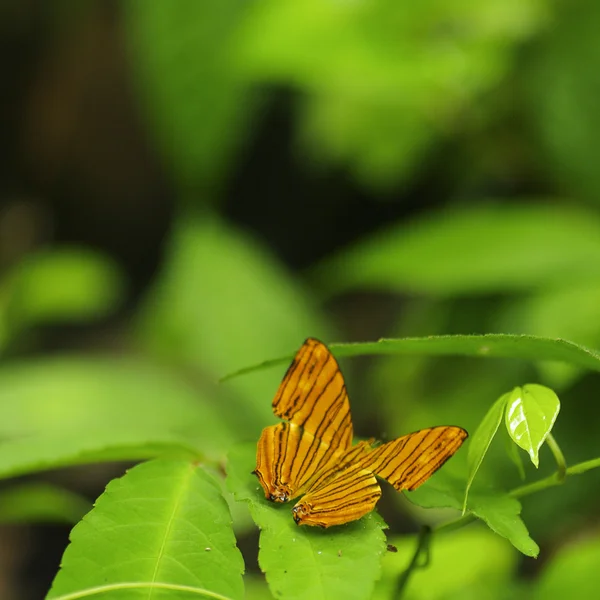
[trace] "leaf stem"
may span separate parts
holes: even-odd
[[[557,470],[556,475],[560,482],[562,483],[566,477],[567,471],[566,461],[564,456],[558,444],[552,434],[548,433],[546,440],[547,444],[553,455],[557,464]]]
[[[396,596],[397,600],[401,598],[405,591],[406,586],[412,573],[417,569],[426,567],[429,562],[429,545],[432,529],[428,526],[423,526],[420,530],[417,542],[417,546],[410,562],[406,569],[402,572],[398,578],[396,588]],[[425,561],[420,563],[419,559],[425,553]]]

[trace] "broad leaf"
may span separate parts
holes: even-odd
[[[469,491],[479,468],[500,425],[504,412],[509,394],[504,394],[492,405],[486,414],[475,432],[469,441],[468,454],[468,474],[467,483],[463,505],[463,514],[466,510]]]
[[[528,556],[536,557],[539,552],[539,547],[530,537],[526,527],[520,516],[521,506],[519,501],[506,494],[476,486],[470,493],[467,507],[467,511],[485,522],[489,528],[510,541],[519,551]],[[463,496],[457,483],[448,478],[444,481],[439,478],[406,495],[410,501],[425,508],[444,507],[459,509],[463,506]]]
[[[533,361],[554,360],[582,366],[591,370],[600,371],[600,353],[569,341],[525,335],[487,334],[485,335],[447,335],[416,338],[382,339],[376,342],[358,343],[330,343],[329,347],[337,357],[371,355],[404,354],[442,356],[462,356],[528,359]],[[294,355],[290,354],[259,363],[227,374],[223,380],[290,362]]]
[[[157,460],[136,466],[121,478],[111,482],[92,510],[73,530],[58,573],[47,598],[54,600],[100,594],[107,598],[152,598],[156,600],[197,596],[231,600],[243,598],[242,572],[244,567],[241,555],[236,547],[229,512],[218,483],[198,465],[187,461]]]
[[[154,365],[127,359],[61,357],[24,363],[8,364],[0,370],[0,477],[68,464],[105,459],[133,459],[154,456],[171,448],[189,453],[220,457],[231,442],[231,434],[219,415],[198,391]]]
[[[381,557],[385,550],[385,537],[382,531],[383,523],[377,513],[372,513],[355,522],[325,530],[308,526],[298,527],[293,520],[291,511],[293,504],[278,505],[266,500],[257,479],[251,472],[255,465],[256,450],[254,444],[234,448],[229,455],[228,468],[228,486],[237,499],[248,502],[253,519],[261,530],[260,539],[259,565],[264,572],[274,597],[299,600],[358,600],[370,598],[375,580],[379,577]]]
[[[565,277],[597,278],[600,273],[600,220],[597,213],[563,206],[544,204],[504,204],[474,206],[464,209],[440,212],[412,223],[403,223],[329,259],[317,267],[313,274],[326,293],[338,293],[351,288],[388,290],[449,296],[461,294],[489,293],[536,289],[543,284],[563,283]]]
[[[560,408],[560,401],[554,392],[547,387],[536,384],[527,384],[522,387],[516,387],[511,393],[507,400],[506,419],[506,427],[513,440],[530,455],[531,460],[535,467],[539,467],[539,449],[552,429]]]
[[[33,483],[16,484],[0,491],[0,523],[31,523],[35,522],[48,523],[67,523],[74,524],[82,518],[84,514],[90,510],[91,506],[89,501],[75,493],[48,483]]]

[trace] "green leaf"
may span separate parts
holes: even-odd
[[[325,294],[340,293],[351,288],[431,294],[445,296],[498,293],[535,289],[548,284],[562,284],[566,278],[597,279],[600,274],[600,218],[596,212],[545,203],[537,205],[503,203],[448,210],[428,215],[414,222],[400,224],[328,259],[315,268],[313,275]]]
[[[530,455],[531,460],[535,467],[539,467],[539,449],[552,429],[560,408],[560,401],[554,392],[547,387],[536,384],[527,384],[522,387],[516,387],[511,393],[507,401],[506,420],[506,427],[513,440]]]
[[[596,598],[598,591],[598,566],[600,562],[600,537],[597,533],[592,537],[575,539],[559,548],[547,564],[540,577],[532,597],[536,600],[562,600],[566,598]]]
[[[471,527],[455,531],[448,535],[442,533],[433,535],[431,541],[431,559],[426,568],[417,569],[410,575],[404,596],[413,600],[484,598],[488,600],[505,598],[505,587],[515,573],[517,566],[517,555],[510,546],[486,528],[475,528]],[[392,537],[391,542],[397,549],[397,553],[386,553],[383,562],[383,576],[376,586],[374,600],[389,600],[396,597],[395,590],[399,575],[407,568],[415,549],[416,539],[412,536]]]
[[[219,484],[198,465],[187,461],[157,460],[136,466],[121,478],[111,482],[92,510],[71,532],[71,542],[64,554],[59,571],[47,596],[48,600],[85,597],[98,594],[108,598],[142,597],[155,599],[201,597],[225,600],[243,598],[243,560],[236,546],[227,505],[220,492]]]
[[[521,510],[521,503],[511,496],[478,486],[470,491],[467,511],[485,522],[490,529],[510,541],[514,547],[527,556],[537,557],[539,548],[529,535],[527,529],[520,516]],[[449,477],[437,479],[406,495],[411,502],[425,508],[436,508],[445,507],[459,509],[463,506],[463,497],[459,485]]]
[[[469,441],[468,456],[468,476],[463,505],[463,515],[466,510],[469,491],[479,468],[500,425],[506,406],[509,394],[504,394],[492,405],[482,420],[479,426]]]
[[[202,220],[189,218],[176,224],[163,272],[138,321],[137,329],[141,343],[151,352],[183,365],[214,374],[215,379],[221,374],[274,354],[295,351],[307,337],[318,335],[325,330],[306,294],[276,260],[254,240],[215,218],[205,216]],[[231,422],[233,428],[248,440],[256,439],[265,425],[272,421],[271,402],[285,369],[277,373],[263,373],[222,387],[229,409],[223,413]]]
[[[138,0],[128,0],[124,5],[124,21],[129,38],[133,70],[137,80],[140,100],[158,144],[181,188],[185,190],[208,190],[221,183],[234,153],[248,130],[247,122],[256,104],[249,94],[249,87],[231,63],[230,48],[241,19],[245,14],[245,3],[240,0],[220,0],[216,2],[197,2],[193,0],[161,1],[149,3]]]
[[[75,493],[48,483],[21,483],[0,491],[0,523],[67,523],[74,524],[82,518],[91,508],[91,503],[79,495]]]
[[[115,310],[124,299],[125,285],[122,274],[114,263],[106,257],[89,249],[64,247],[30,254],[17,264],[7,276],[2,293],[2,318],[5,322],[4,327],[14,336],[22,329],[36,325],[60,322],[81,322],[103,317]]]
[[[227,468],[229,489],[233,492],[237,500],[248,502],[253,519],[261,531],[260,538],[259,565],[266,575],[271,591],[275,597],[300,600],[357,600],[370,598],[375,580],[379,577],[381,558],[385,550],[385,537],[382,531],[384,524],[379,516],[374,512],[353,523],[327,529],[297,526],[293,520],[291,510],[293,504],[278,505],[266,500],[257,479],[251,472],[255,465],[255,445],[236,446],[230,453]]]
[[[0,405],[0,476],[14,475],[57,466],[106,459],[133,459],[157,455],[169,450],[213,457],[220,457],[231,443],[232,435],[206,398],[196,390],[154,365],[123,358],[87,358],[61,357],[21,363],[6,364],[0,371],[0,397],[5,399]]]
[[[552,360],[578,365],[594,371],[600,371],[600,353],[569,341],[525,335],[487,334],[485,335],[446,335],[415,338],[381,339],[375,342],[357,343],[330,343],[329,347],[337,357],[398,354],[442,356],[465,356],[525,359],[533,361]],[[222,380],[225,380],[289,362],[294,357],[291,353],[285,356],[266,361],[228,373]]]

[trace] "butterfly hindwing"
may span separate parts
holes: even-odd
[[[421,430],[401,437],[377,447],[360,461],[363,467],[370,470],[393,485],[397,491],[407,490],[411,491],[420,486],[456,452],[468,435],[463,428],[452,426],[439,426]]]

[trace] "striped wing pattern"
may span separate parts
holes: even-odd
[[[278,502],[284,502],[303,494],[311,479],[320,473],[329,471],[343,454],[351,447],[353,434],[349,401],[343,377],[336,361],[325,345],[310,337],[299,350],[287,371],[273,401],[274,414],[287,422],[265,428],[258,442],[256,474],[268,499]]]
[[[362,517],[374,508],[382,493],[375,475],[386,480],[398,490],[414,490],[423,483],[456,452],[468,435],[461,427],[443,426],[424,429],[375,447],[372,440],[361,442],[352,447],[352,426],[349,402],[342,374],[336,361],[325,345],[310,337],[300,349],[288,369],[273,401],[273,413],[286,421],[264,429],[258,442],[256,474],[268,500],[283,502],[304,495],[292,510],[295,523],[326,527],[347,523]]]

